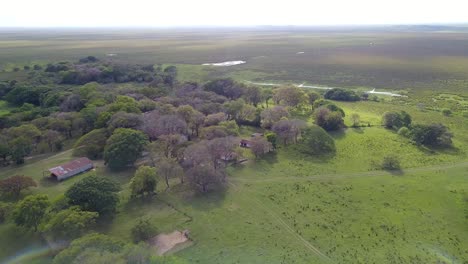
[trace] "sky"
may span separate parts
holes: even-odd
[[[453,23],[468,23],[468,0],[305,0],[144,0],[74,0],[1,0],[0,27],[161,27],[194,26],[241,26],[264,25],[359,25]]]

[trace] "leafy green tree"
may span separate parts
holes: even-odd
[[[102,215],[115,212],[119,199],[117,192],[121,189],[113,180],[108,178],[95,176],[89,176],[75,183],[66,191],[65,196],[68,198],[71,205],[79,205],[83,210],[88,211],[97,212]]]
[[[46,209],[49,207],[50,203],[47,195],[37,194],[39,195],[34,195],[28,196],[19,202],[16,206],[13,212],[13,217],[14,221],[17,225],[22,226],[26,228],[32,228],[36,232],[40,223],[44,217],[46,213]]]
[[[164,180],[166,184],[166,190],[170,187],[169,183],[169,179],[175,177],[180,177],[181,179],[181,183],[183,183],[183,169],[175,159],[167,158],[163,158],[158,160],[157,165],[157,174],[164,179]]]
[[[109,106],[109,111],[113,112],[113,113],[121,111],[129,113],[141,113],[141,112],[138,106],[139,106],[137,101],[131,97],[127,96],[117,96],[117,99],[110,105]]]
[[[74,156],[85,156],[91,159],[97,159],[102,158],[107,138],[107,133],[106,129],[95,129],[84,135],[75,143],[73,153]]]
[[[301,152],[313,155],[320,155],[332,153],[336,151],[335,144],[333,138],[320,127],[316,126],[310,126],[303,130],[302,130],[300,143],[296,145]]]
[[[106,163],[112,169],[121,169],[127,166],[131,165],[140,157],[142,152],[144,148],[148,143],[147,136],[143,132],[132,129],[124,128],[117,128],[113,133],[111,137],[107,140],[106,145],[104,151],[104,159]]]
[[[133,241],[137,243],[141,241],[145,241],[157,235],[158,231],[155,225],[147,218],[140,218],[136,221],[138,222],[133,226],[131,230],[131,234]]]
[[[4,194],[10,194],[16,197],[20,196],[20,191],[29,189],[31,187],[36,187],[37,183],[30,177],[21,175],[17,175],[4,179],[0,180],[0,192]]]
[[[74,206],[67,209],[60,211],[52,216],[50,220],[49,220],[42,230],[56,238],[75,238],[85,233],[94,224],[96,219],[100,215],[96,212],[82,211],[79,207]]]
[[[316,124],[326,130],[329,131],[337,130],[345,126],[344,125],[343,117],[340,112],[336,111],[331,111],[327,108],[322,106],[315,110],[313,114],[315,123]]]
[[[453,135],[445,125],[441,124],[433,123],[435,124],[425,125],[419,124],[412,126],[411,132],[411,136],[412,140],[418,144],[435,147],[448,147],[452,145],[452,139]]]
[[[24,137],[20,137],[13,139],[10,143],[11,151],[11,155],[12,159],[17,163],[15,164],[20,164],[24,163],[24,158],[31,153],[33,147],[32,145],[33,143],[31,139]]]
[[[150,194],[150,195],[154,193],[157,185],[157,173],[155,168],[147,166],[141,166],[136,171],[134,176],[131,181],[130,185],[131,193],[132,197],[135,197],[139,195]]]

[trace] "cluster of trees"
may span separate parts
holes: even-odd
[[[341,101],[358,101],[361,99],[359,95],[354,91],[340,88],[332,88],[334,89],[327,90],[324,95],[324,98],[327,99]]]
[[[94,225],[98,217],[114,213],[119,200],[117,193],[120,189],[116,183],[109,179],[103,177],[89,176],[79,181],[73,185],[66,191],[65,195],[60,197],[53,201],[50,201],[47,195],[42,194],[32,195],[28,195],[13,206],[10,206],[8,211],[2,209],[2,218],[11,217],[16,225],[32,230],[35,232],[40,231],[46,235],[58,240],[65,239],[72,239],[81,236],[90,228]],[[17,197],[21,191],[37,185],[30,177],[22,176],[14,176],[4,180],[0,183],[2,193],[6,193],[11,194]]]
[[[410,115],[403,111],[398,112],[388,112],[384,113],[382,120],[382,124],[387,128],[397,130],[398,134],[409,138],[417,144],[432,147],[450,147],[452,144],[452,139],[453,135],[448,128],[444,125],[439,123],[425,124],[412,124],[412,119]]]

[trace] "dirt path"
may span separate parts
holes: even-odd
[[[351,173],[347,173],[327,174],[310,176],[298,177],[293,176],[285,177],[275,177],[258,179],[242,178],[231,178],[230,180],[235,182],[242,183],[265,183],[281,181],[295,181],[318,180],[350,178],[371,177],[387,175],[392,175],[392,173],[387,171],[378,170],[372,171]],[[401,175],[409,173],[423,172],[440,170],[444,170],[454,168],[468,167],[468,161],[457,162],[459,163],[444,164],[431,166],[412,168],[406,169],[401,171]]]

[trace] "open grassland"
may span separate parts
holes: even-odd
[[[304,29],[295,31],[239,29],[235,30],[147,30],[109,30],[42,31],[44,32],[14,31],[1,32],[0,40],[0,66],[7,70],[27,64],[43,64],[51,61],[76,60],[86,55],[93,55],[101,58],[128,63],[167,64],[178,64],[181,70],[182,80],[192,80],[205,81],[210,78],[230,76],[240,80],[271,80],[351,87],[361,86],[391,89],[405,89],[422,94],[426,90],[464,92],[468,84],[468,34],[464,32],[407,32],[356,30],[325,32]],[[230,60],[246,60],[246,64],[229,67],[217,67],[201,66],[202,63],[228,61]],[[111,53],[117,55],[110,57],[105,56]]]

